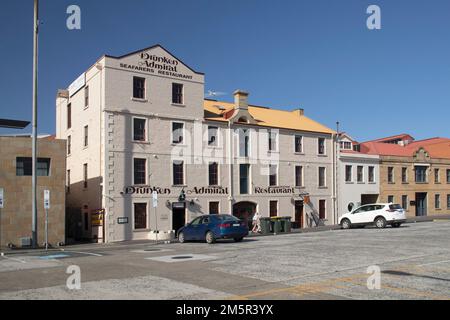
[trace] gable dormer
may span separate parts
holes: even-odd
[[[235,107],[234,112],[230,118],[231,123],[257,124],[257,122],[253,117],[248,110],[248,92],[246,92],[242,90],[236,90],[234,93]]]

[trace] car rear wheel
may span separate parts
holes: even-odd
[[[206,234],[206,242],[209,244],[213,244],[215,242],[215,238],[213,233],[210,231],[209,230]]]
[[[377,218],[376,218],[375,222],[375,226],[380,229],[385,228],[386,226],[386,221],[383,217],[379,217]]]
[[[234,238],[234,241],[237,242],[241,242],[243,239],[243,237],[238,237],[240,238]]]
[[[351,225],[350,220],[346,219],[345,219],[341,221],[341,225],[342,229],[350,229],[351,227]]]
[[[185,243],[185,237],[183,232],[180,232],[178,236],[178,239],[179,243]]]

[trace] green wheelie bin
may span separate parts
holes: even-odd
[[[282,227],[281,220],[278,218],[273,218],[271,219],[273,227],[272,230],[274,234],[277,234],[282,232]]]
[[[283,217],[282,221],[283,225],[283,232],[289,233],[290,231],[291,233],[291,217]]]
[[[262,217],[264,218],[260,218],[261,234],[268,234],[270,233],[271,225],[271,219],[266,217]]]

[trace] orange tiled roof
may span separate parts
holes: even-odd
[[[400,156],[409,157],[413,156],[415,152],[419,150],[420,148],[424,148],[429,154],[433,158],[450,159],[450,139],[446,138],[431,138],[424,140],[416,141],[412,142],[405,146],[380,142],[372,141],[361,143],[361,152],[371,154],[375,154],[389,156]]]
[[[248,109],[250,113],[260,126],[288,129],[303,131],[315,132],[331,134],[336,132],[335,131],[303,115],[300,115],[294,111],[288,111],[272,109],[265,107],[255,106],[249,105]],[[227,120],[232,114],[235,107],[234,103],[211,100],[204,100],[205,120],[221,121],[226,122]]]

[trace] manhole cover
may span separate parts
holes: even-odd
[[[191,259],[194,257],[190,256],[176,256],[172,257],[172,259]]]

